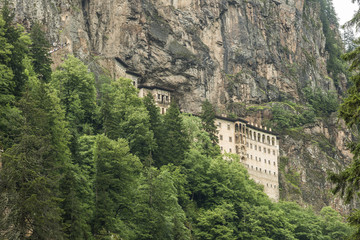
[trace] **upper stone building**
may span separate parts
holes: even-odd
[[[144,97],[149,93],[152,95],[156,104],[160,109],[160,114],[165,114],[170,106],[171,100],[171,93],[174,90],[162,87],[154,86],[138,85],[139,93],[139,97],[143,98]]]

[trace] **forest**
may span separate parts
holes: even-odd
[[[40,23],[34,23],[29,33],[20,25],[14,23],[12,10],[6,6],[1,9],[0,24],[0,239],[122,239],[126,240],[175,239],[223,240],[242,239],[313,239],[325,240],[336,239],[346,239],[355,232],[354,228],[347,224],[342,216],[330,207],[325,207],[317,214],[310,207],[304,208],[293,202],[272,202],[263,191],[263,187],[250,179],[246,169],[240,163],[235,154],[222,155],[217,144],[214,107],[208,102],[204,102],[201,117],[181,113],[174,100],[166,115],[161,115],[151,95],[142,99],[138,97],[138,91],[127,78],[112,79],[104,75],[96,79],[85,64],[72,55],[67,56],[56,70],[51,69],[50,47]]]

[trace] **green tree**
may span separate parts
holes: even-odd
[[[95,236],[101,239],[105,239],[113,234],[125,239],[130,239],[134,237],[134,232],[131,225],[128,220],[131,219],[133,212],[133,206],[134,192],[137,187],[137,181],[142,165],[138,158],[130,153],[128,145],[125,139],[112,140],[103,135],[99,135],[96,140],[94,153],[94,157],[96,166],[96,172],[94,185],[95,199],[95,209],[92,229]]]
[[[38,78],[46,83],[50,82],[52,73],[51,66],[52,61],[49,53],[50,45],[46,38],[45,34],[42,30],[39,22],[36,22],[32,25],[30,35],[32,42],[30,50],[30,54],[33,60],[34,71],[38,74]]]
[[[5,22],[4,27],[4,36],[7,40],[12,45],[10,57],[9,61],[7,65],[12,71],[13,75],[12,82],[11,86],[12,94],[18,98],[20,98],[28,77],[24,70],[25,70],[25,66],[23,64],[23,59],[28,55],[29,51],[29,46],[31,45],[31,41],[29,37],[25,33],[24,28],[20,25],[15,25],[14,20],[14,10],[10,8],[8,0],[5,0],[2,7],[1,12],[2,17]]]
[[[132,85],[132,81],[129,79],[121,78],[109,84],[104,84],[102,89],[101,118],[105,135],[112,139],[125,138],[129,143],[130,151],[137,156],[143,161],[148,157],[150,153],[155,147],[153,136],[153,132],[150,130],[149,115],[142,101],[138,96],[138,90]]]
[[[181,165],[185,157],[185,153],[189,150],[189,140],[185,130],[179,108],[178,108],[176,103],[173,100],[164,117],[164,130],[165,134],[164,139],[159,146],[159,151],[162,154],[159,159],[159,164],[164,165],[169,163],[173,163],[175,165]]]
[[[152,96],[150,92],[148,95],[143,98],[144,105],[149,115],[149,122],[150,124],[149,129],[153,132],[154,136],[154,139],[156,146],[154,146],[151,156],[152,157],[148,159],[154,160],[156,165],[159,166],[159,164],[157,164],[160,160],[161,154],[159,146],[161,146],[163,141],[164,141],[165,132],[163,126],[163,119],[160,113],[159,109],[155,104],[153,96]]]
[[[217,132],[218,134],[217,128],[215,124],[215,110],[211,103],[207,100],[206,101],[202,103],[202,111],[200,117],[202,121],[204,130],[209,133],[211,139],[214,145],[218,143],[219,139],[218,141]]]
[[[153,168],[147,168],[146,177],[142,177],[141,183],[138,189],[136,203],[137,201],[136,215],[133,221],[137,223],[138,233],[136,239],[142,240],[159,239],[168,239],[181,240],[190,239],[190,231],[185,226],[186,215],[178,202],[178,192],[176,186],[176,174],[175,174],[165,167],[160,170]]]
[[[19,108],[22,112],[22,127],[16,142],[12,147],[6,150],[2,157],[2,166],[0,178],[1,201],[0,206],[0,235],[6,239],[45,239],[50,236],[54,239],[63,239],[61,220],[60,195],[59,185],[64,168],[69,164],[69,151],[67,147],[68,133],[64,119],[64,113],[60,106],[60,102],[55,91],[51,87],[40,82],[31,67],[30,60],[25,58],[24,61],[25,71],[29,80],[19,104]]]
[[[90,129],[94,119],[94,114],[96,111],[96,99],[95,80],[93,74],[89,72],[87,66],[78,59],[71,55],[70,55],[52,75],[52,84],[59,92],[59,96],[66,112],[66,117],[70,125],[70,129],[73,136],[83,132],[90,127]]]

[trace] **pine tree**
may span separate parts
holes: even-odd
[[[171,163],[178,166],[181,165],[185,157],[185,153],[189,150],[189,140],[183,125],[182,118],[177,104],[173,101],[170,106],[164,118],[164,131],[165,135],[164,139],[159,146],[159,151],[161,154],[159,161],[160,166]]]
[[[93,225],[92,229],[95,236],[105,238],[105,236],[115,235],[128,240],[134,233],[128,221],[131,217],[133,213],[133,201],[134,191],[137,187],[137,181],[142,165],[136,156],[130,154],[128,145],[125,139],[111,140],[104,135],[100,135],[96,138],[94,157],[96,166],[95,187],[95,208]]]
[[[156,146],[154,146],[150,159],[155,161],[155,165],[160,166],[157,164],[160,160],[159,159],[161,156],[160,150],[158,146],[161,146],[165,138],[164,139],[165,134],[163,126],[163,119],[160,113],[159,109],[155,104],[153,96],[150,93],[142,99],[146,108],[149,114],[149,119],[150,127],[149,129],[153,132],[154,136],[154,139]]]
[[[25,34],[24,28],[20,25],[15,25],[14,20],[14,10],[10,8],[8,0],[5,0],[1,12],[4,22],[5,20],[4,30],[5,28],[4,36],[8,42],[12,44],[11,52],[9,61],[8,66],[12,71],[13,75],[12,82],[13,80],[11,91],[12,89],[12,94],[18,98],[20,98],[24,87],[27,81],[27,75],[24,70],[25,70],[25,66],[23,64],[23,59],[28,55],[29,51],[28,51],[31,41],[29,37]]]
[[[209,133],[211,139],[214,145],[218,144],[217,129],[217,128],[215,124],[215,112],[214,108],[211,103],[207,100],[202,104],[202,111],[200,117],[202,120],[204,130]]]
[[[39,22],[35,22],[32,26],[31,30],[30,35],[32,42],[31,48],[30,49],[30,53],[33,60],[34,71],[38,74],[38,78],[43,81],[47,83],[50,82],[51,78],[51,65],[52,61],[50,57],[49,51],[50,45],[46,38],[45,33],[42,31],[41,26]]]
[[[0,215],[0,234],[4,234],[5,239],[45,239],[50,236],[54,239],[63,239],[62,233],[59,184],[65,166],[69,164],[69,152],[67,147],[68,133],[64,119],[64,115],[55,92],[51,87],[40,82],[32,69],[29,59],[25,59],[24,64],[29,81],[26,85],[25,91],[19,103],[19,107],[23,115],[21,131],[16,143],[10,148],[6,150],[2,156],[2,166],[0,178],[1,206]]]

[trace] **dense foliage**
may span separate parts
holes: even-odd
[[[236,155],[222,156],[217,146],[211,112],[212,107],[208,103],[204,104],[202,119],[180,113],[174,101],[163,117],[150,96],[141,100],[129,79],[108,80],[96,89],[94,77],[81,61],[70,55],[48,79],[48,66],[51,60],[47,57],[46,44],[38,29],[31,32],[31,37],[20,27],[12,24],[9,12],[3,11],[4,17],[0,17],[0,128],[0,159],[2,166],[0,172],[0,239],[178,239],[344,239],[352,231],[332,208],[324,208],[318,216],[310,209],[304,209],[294,203],[272,203],[263,191],[263,187],[252,181]],[[37,44],[32,43],[31,39],[37,39]]]

